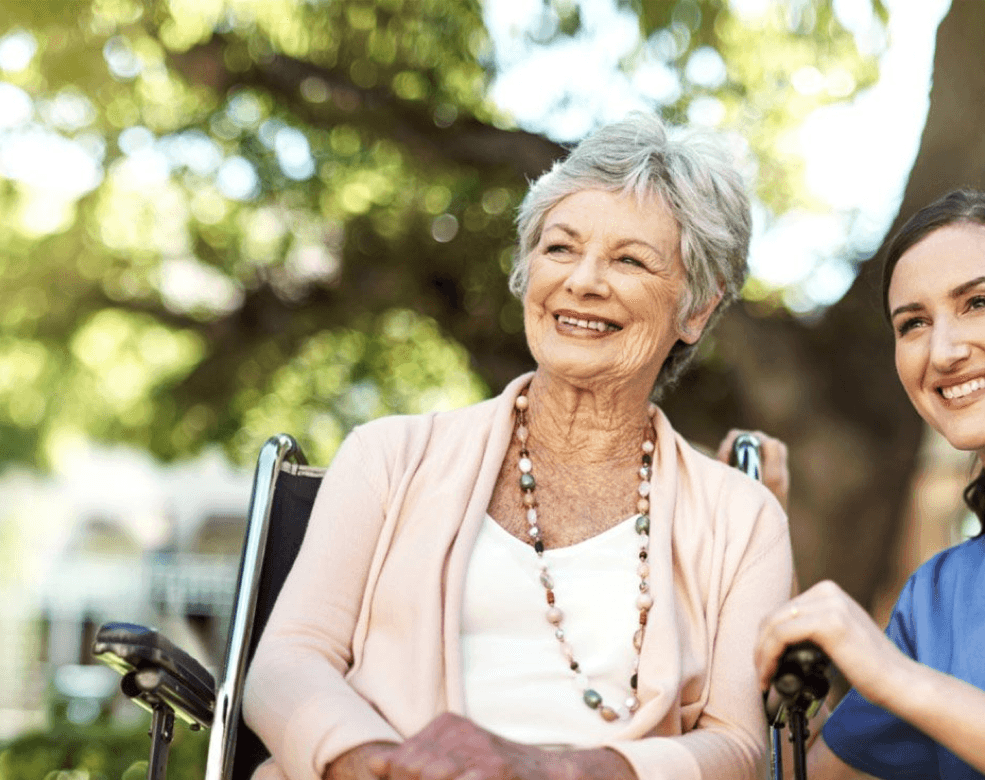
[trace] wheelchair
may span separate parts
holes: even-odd
[[[312,506],[326,468],[310,466],[295,439],[285,433],[269,438],[260,451],[256,466],[222,676],[218,688],[212,675],[196,660],[153,629],[127,623],[107,623],[98,630],[93,645],[94,657],[122,674],[121,691],[135,703],[152,714],[147,780],[165,780],[168,754],[177,718],[193,730],[211,728],[204,780],[247,780],[270,753],[242,720],[241,705],[244,681],[260,636],[303,540]],[[772,698],[764,702],[772,735],[772,777],[781,780],[780,733],[789,725],[794,746],[795,777],[805,777],[803,754],[807,717],[817,711],[827,692],[826,660],[817,648],[795,646],[781,662],[782,675],[775,677]],[[730,463],[755,479],[761,479],[761,459],[758,442],[752,435],[741,435],[734,444]]]
[[[164,780],[176,719],[194,730],[211,727],[205,780],[246,780],[269,755],[257,736],[241,721],[241,702],[245,674],[261,634],[302,541],[324,468],[309,466],[299,444],[290,436],[282,433],[267,440],[258,455],[235,594],[232,618],[220,683],[196,660],[153,629],[126,623],[107,623],[98,630],[93,645],[93,655],[122,674],[121,689],[126,696],[152,714],[148,780]]]

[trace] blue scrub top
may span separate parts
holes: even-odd
[[[886,633],[904,654],[922,663],[985,689],[985,537],[979,537],[942,552],[921,566],[907,582],[893,611]],[[845,762],[876,777],[898,780],[913,778],[941,778],[945,780],[985,780],[985,776],[907,723],[864,699],[853,688],[839,704],[824,725],[823,736],[829,748]]]

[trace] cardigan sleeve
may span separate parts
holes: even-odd
[[[793,575],[792,556],[786,517],[776,500],[755,485],[756,491],[751,535],[730,545],[720,563],[729,575],[723,580],[709,657],[707,698],[693,729],[677,736],[649,737],[609,744],[629,761],[640,780],[709,780],[726,777],[736,780],[754,780],[766,775],[768,736],[761,695],[752,657],[760,623],[765,614],[789,599]],[[719,511],[731,512],[743,503],[749,513],[749,492],[737,501],[727,495],[721,499]]]
[[[357,428],[343,443],[322,480],[302,546],[269,618],[248,673],[243,700],[244,719],[266,745],[277,765],[292,780],[314,780],[321,777],[328,762],[347,750],[368,741],[402,741],[392,726],[346,682],[345,675],[353,661],[352,641],[376,546],[385,519],[388,476],[380,454],[363,445]]]

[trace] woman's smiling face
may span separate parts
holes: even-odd
[[[895,335],[896,366],[902,384],[918,413],[956,448],[985,454],[985,225],[962,222],[936,229],[902,254],[894,270],[888,291],[888,304]]]
[[[547,213],[539,240],[530,257],[529,281],[524,299],[526,337],[532,353],[541,368],[577,384],[641,382],[649,390],[672,346],[680,339],[692,343],[697,340],[717,300],[681,325],[678,314],[687,289],[685,270],[680,255],[680,233],[676,221],[662,200],[650,199],[639,203],[634,195],[622,195],[600,190],[584,190],[566,197]]]

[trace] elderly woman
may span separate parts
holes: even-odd
[[[765,754],[765,727],[752,653],[758,621],[790,594],[791,559],[785,515],[769,490],[687,445],[649,398],[679,377],[710,320],[735,298],[744,280],[750,212],[740,177],[714,138],[665,127],[657,117],[639,114],[597,131],[532,185],[519,213],[520,246],[510,286],[523,300],[526,336],[538,369],[511,382],[499,397],[459,411],[382,419],[355,429],[342,445],[324,479],[301,551],[260,642],[247,682],[244,716],[273,754],[260,773],[293,778],[426,780],[758,778]]]
[[[765,689],[785,646],[808,638],[823,647],[854,687],[833,712],[808,756],[811,779],[842,780],[861,777],[983,780],[985,774],[985,488],[985,192],[958,189],[917,212],[890,242],[883,270],[883,305],[895,334],[896,367],[901,382],[917,412],[955,448],[975,453],[984,470],[965,490],[964,499],[983,527],[976,537],[938,554],[915,571],[900,595],[884,635],[865,610],[831,582],[820,582],[765,618],[756,649],[757,666]]]

